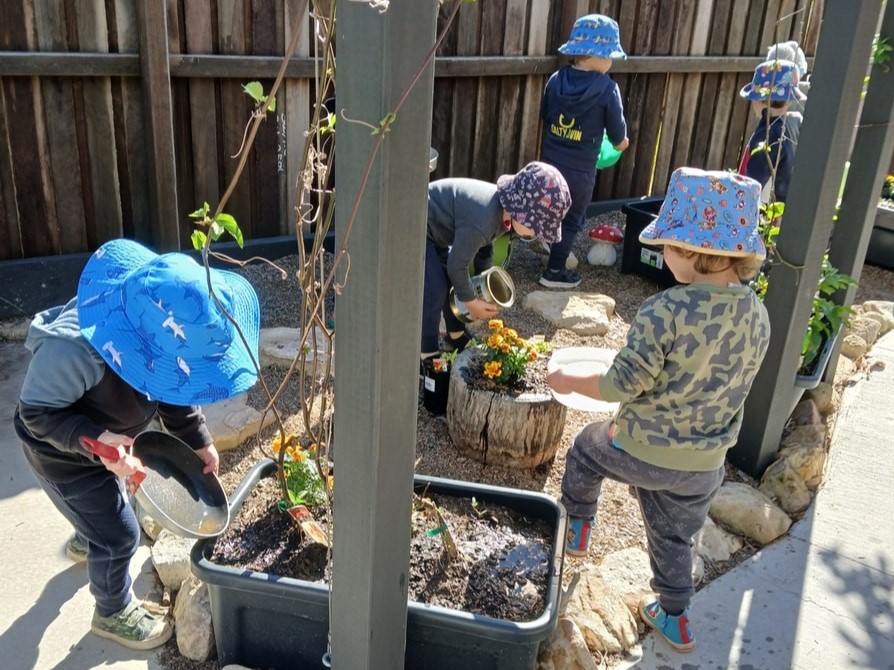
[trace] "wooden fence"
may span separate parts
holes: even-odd
[[[188,214],[206,201],[214,206],[228,184],[252,106],[241,85],[256,78],[269,90],[294,24],[302,33],[274,114],[263,124],[245,172],[226,210],[239,220],[248,240],[294,232],[294,187],[314,90],[313,25],[302,0],[218,0],[214,3],[185,0],[3,0],[0,11],[0,261],[88,251],[114,236],[127,236],[161,248],[185,247],[192,228]],[[735,167],[752,121],[748,104],[736,95],[772,42],[796,38],[810,57],[815,48],[824,1],[820,0],[480,0],[463,5],[438,54],[431,144],[441,153],[435,177],[468,176],[491,180],[538,157],[540,96],[547,76],[561,64],[556,54],[577,16],[597,11],[617,18],[628,59],[612,68],[624,99],[631,146],[616,166],[602,173],[598,195],[604,200],[663,192],[670,171],[683,164],[715,169]]]

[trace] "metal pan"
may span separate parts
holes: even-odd
[[[203,473],[204,461],[182,440],[161,431],[144,431],[135,437],[131,450],[132,455],[142,462],[146,476],[136,486],[130,485],[132,495],[148,514],[164,528],[182,537],[199,539],[214,537],[224,532],[229,522],[229,507],[226,495],[216,475]],[[82,437],[82,444],[96,454],[96,442]]]

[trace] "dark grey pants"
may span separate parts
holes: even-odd
[[[723,482],[724,467],[708,472],[678,471],[650,465],[613,446],[609,438],[610,422],[587,425],[576,437],[567,457],[562,486],[562,501],[571,516],[595,517],[603,480],[608,478],[631,486],[638,500],[645,525],[649,555],[653,576],[651,587],[658,595],[662,607],[672,615],[680,614],[688,605],[694,590],[691,576],[693,536],[700,530],[706,518],[711,501]]]

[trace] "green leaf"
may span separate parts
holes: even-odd
[[[253,81],[243,85],[243,91],[258,103],[262,102],[265,97],[263,87],[259,81]]]
[[[213,241],[218,241],[224,231],[223,226],[216,222],[212,222],[210,228],[209,233]]]
[[[232,236],[240,248],[243,248],[244,244],[243,234],[238,224],[233,216],[222,212],[215,221],[222,226],[224,230]]]
[[[194,250],[200,250],[204,247],[206,240],[206,235],[202,231],[196,230],[191,233],[191,240]]]
[[[267,106],[267,110],[272,113],[276,111],[276,98],[271,96],[268,100]]]
[[[203,207],[189,214],[189,218],[200,219],[204,219],[207,215],[210,210],[209,204],[206,201],[203,205]]]

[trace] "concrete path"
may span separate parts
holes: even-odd
[[[698,592],[690,609],[700,647],[690,655],[678,655],[652,636],[645,639],[641,658],[627,665],[638,670],[792,670],[894,669],[894,413],[891,408],[894,385],[894,332],[875,345],[872,359],[884,361],[887,367],[845,391],[824,484],[805,518],[793,526],[789,534]],[[159,670],[156,652],[133,652],[89,634],[92,605],[84,567],[70,564],[62,549],[72,530],[36,485],[11,426],[11,417],[29,358],[19,342],[0,343],[0,517],[2,596],[0,611],[0,667],[4,670]],[[154,583],[148,548],[143,546],[133,564],[137,594],[146,593]]]

